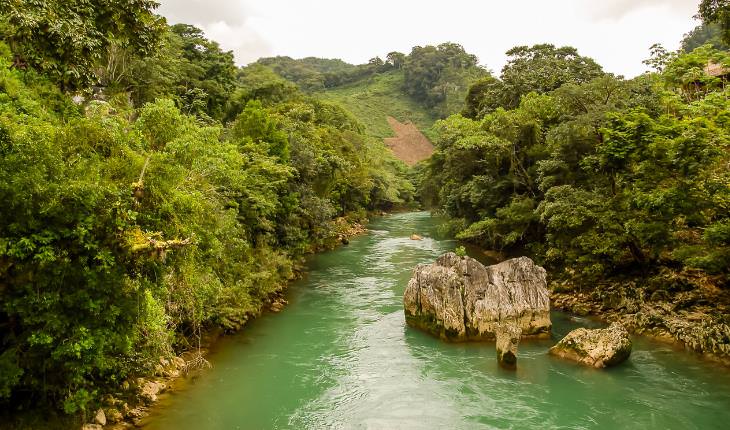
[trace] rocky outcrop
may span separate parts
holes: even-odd
[[[509,324],[498,327],[496,333],[496,346],[497,360],[500,365],[505,368],[510,369],[516,368],[517,358],[517,348],[522,332],[520,328],[513,324]]]
[[[334,225],[332,229],[333,233],[336,234],[337,239],[343,243],[348,242],[349,244],[349,238],[357,236],[366,233],[368,230],[364,225],[357,222],[352,222],[342,216],[334,221]]]
[[[561,283],[553,282],[551,300],[555,308],[582,315],[599,315],[608,322],[620,322],[632,333],[646,335],[658,339],[683,344],[685,348],[730,365],[730,325],[725,315],[730,315],[730,292],[710,287],[683,290],[678,287],[669,288],[670,282],[651,285],[623,281],[612,283],[605,283],[592,290],[582,292],[573,290],[568,282]],[[694,284],[703,285],[701,281],[690,279],[680,284],[684,288]]]
[[[624,326],[618,323],[614,323],[605,329],[591,329],[581,328],[571,331],[557,344],[549,350],[550,354],[596,368],[602,368],[619,364],[627,359],[630,355],[632,347],[628,332]]]
[[[288,302],[285,298],[281,297],[278,297],[273,300],[271,305],[270,306],[270,311],[276,313],[281,312],[288,303]]]
[[[513,259],[487,267],[469,257],[460,257],[453,253],[447,253],[438,258],[434,264],[417,266],[404,294],[404,307],[406,320],[409,325],[423,329],[444,339],[456,341],[473,340],[495,340],[498,327],[512,324],[520,329],[522,336],[548,336],[551,329],[549,295],[546,285],[546,272],[527,257]]]

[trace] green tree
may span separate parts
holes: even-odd
[[[1,0],[0,5],[0,23],[1,35],[11,48],[15,55],[14,65],[21,68],[30,65],[48,74],[65,89],[72,90],[84,87],[95,82],[95,66],[114,42],[128,47],[137,54],[147,55],[155,50],[163,30],[164,20],[153,12],[159,4],[153,0],[127,0],[122,3],[112,1],[92,2],[80,0],[52,0],[40,2],[31,0]]]
[[[436,124],[436,151],[420,177],[423,200],[436,205],[452,218],[451,226],[459,238],[497,249],[516,248],[531,254],[557,271],[565,269],[564,275],[593,282],[621,274],[639,273],[639,277],[666,270],[700,269],[723,278],[728,275],[728,198],[727,147],[728,143],[727,88],[704,71],[707,63],[728,64],[727,54],[705,45],[689,53],[668,53],[661,61],[662,74],[648,74],[629,80],[603,73],[586,82],[567,82],[549,92],[524,94],[517,109],[484,109],[478,94],[503,91],[500,81],[486,78],[473,87],[465,112],[476,119],[453,116]]]
[[[504,84],[498,79],[490,75],[479,79],[469,87],[465,100],[465,106],[462,112],[463,115],[469,118],[474,119],[480,118],[485,113],[491,109],[491,106],[500,106],[506,104],[506,100],[501,100],[505,95]]]
[[[191,114],[200,114],[204,113],[215,119],[220,120],[224,114],[228,98],[235,86],[237,70],[234,61],[232,51],[225,52],[221,50],[218,44],[205,38],[202,31],[196,27],[184,24],[177,24],[171,27],[171,31],[180,38],[183,59],[188,60],[182,64],[182,75],[180,81],[175,82],[179,89],[177,92],[182,101],[182,107],[185,112]],[[200,90],[200,97],[203,101],[203,109],[196,109],[194,90]]]
[[[260,101],[252,100],[247,103],[244,109],[238,116],[232,126],[231,131],[231,136],[234,140],[245,141],[250,140],[255,144],[264,146],[268,154],[279,158],[282,162],[286,162],[289,158],[288,139],[285,133],[280,129],[278,124],[263,107]]]
[[[487,85],[481,84],[472,94],[468,108],[473,111],[477,110],[483,114],[490,112],[499,107],[510,109],[516,108],[519,104],[522,97],[530,92],[545,93],[552,91],[568,83],[585,83],[603,74],[602,69],[593,59],[579,55],[576,49],[571,47],[562,47],[558,48],[550,44],[541,44],[530,47],[520,46],[513,48],[506,53],[509,57],[508,62],[502,70],[499,83],[494,82]]]
[[[116,44],[110,46],[98,73],[108,95],[129,93],[134,106],[140,107],[159,98],[172,98],[184,113],[194,115],[205,121],[221,121],[228,118],[229,100],[237,87],[237,69],[231,52],[223,52],[217,43],[206,39],[201,29],[185,24],[178,24],[168,28],[164,34],[161,48],[150,55],[140,56]]]
[[[405,92],[418,101],[423,103],[438,115],[444,117],[459,110],[470,84],[487,73],[478,66],[478,59],[473,55],[467,53],[462,46],[452,43],[444,43],[437,46],[414,47],[403,66],[405,80],[404,85]]]
[[[681,43],[681,48],[686,54],[701,46],[710,43],[714,49],[721,50],[730,50],[730,44],[726,43],[722,38],[723,33],[721,28],[717,23],[712,22],[705,24],[701,24],[685,35]]]
[[[708,44],[695,49],[691,52],[681,55],[672,55],[668,57],[667,63],[662,72],[663,79],[666,84],[677,91],[688,101],[698,100],[710,94],[723,88],[724,84],[721,78],[709,75],[706,70],[708,63],[713,63],[726,67],[730,67],[730,53],[715,50]]]
[[[386,58],[386,62],[394,68],[399,70],[403,68],[406,60],[406,55],[400,52],[395,51],[388,53]]]
[[[725,43],[730,44],[730,1],[726,0],[702,0],[699,6],[697,17],[702,20],[704,24],[709,24],[713,23],[718,25],[722,32],[722,38]]]

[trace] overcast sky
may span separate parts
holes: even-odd
[[[693,18],[700,0],[366,0],[159,0],[162,4],[158,11],[172,23],[185,22],[202,28],[210,39],[218,41],[224,50],[232,50],[240,66],[264,56],[286,55],[296,58],[311,56],[342,59],[351,63],[360,64],[375,56],[384,56],[394,50],[409,53],[412,46],[453,42],[463,45],[467,51],[478,56],[481,64],[498,73],[506,61],[505,51],[514,46],[541,43],[575,46],[581,54],[595,58],[607,71],[632,77],[646,71],[642,61],[648,57],[649,46],[657,42],[669,49],[677,49],[682,36],[697,25]]]

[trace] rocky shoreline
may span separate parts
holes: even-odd
[[[573,291],[566,291],[566,285],[553,282],[551,286],[551,304],[553,308],[582,316],[595,316],[608,323],[619,322],[633,333],[681,345],[687,350],[697,353],[708,359],[730,366],[730,297],[727,292],[714,288],[696,288],[686,291],[675,292],[670,295],[663,290],[653,291],[627,283],[620,285],[615,284],[604,285],[589,292]]]
[[[237,331],[227,332],[221,329],[214,329],[205,333],[199,349],[187,351],[178,356],[170,358],[160,357],[153,374],[145,377],[132,378],[124,382],[115,393],[105,395],[103,399],[103,407],[93,412],[91,422],[83,425],[82,430],[121,430],[135,428],[144,426],[145,421],[161,398],[184,387],[188,381],[196,377],[210,365],[206,358],[212,346],[223,336],[228,333],[233,333]],[[268,312],[279,313],[288,302],[285,298],[286,285],[278,291],[269,296],[258,312],[246,315],[245,322],[253,320]],[[244,323],[239,329],[244,328]]]

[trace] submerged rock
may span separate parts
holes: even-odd
[[[517,348],[522,332],[518,326],[513,324],[508,324],[503,326],[498,327],[496,333],[496,350],[498,363],[505,368],[512,369],[516,368],[517,358]]]
[[[421,236],[414,233],[410,237],[410,239],[415,241],[419,241],[423,239]]]
[[[605,329],[591,329],[581,328],[571,331],[557,344],[549,350],[550,354],[597,368],[602,368],[619,364],[627,359],[630,355],[632,347],[628,332],[624,326],[618,323],[614,323]]]
[[[460,257],[453,253],[447,253],[438,258],[434,264],[417,266],[404,294],[404,308],[406,320],[409,325],[423,329],[444,339],[457,341],[472,340],[495,340],[498,327],[511,324],[519,328],[523,336],[535,336],[548,337],[551,329],[549,295],[546,284],[546,272],[527,257],[513,259],[487,267],[469,257]]]

